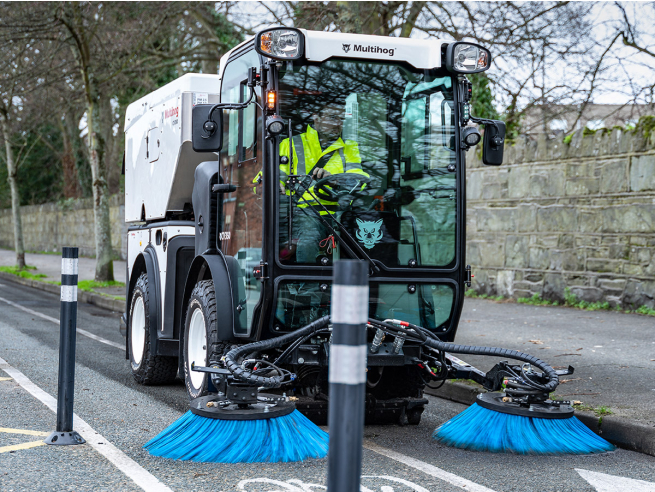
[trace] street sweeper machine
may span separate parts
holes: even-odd
[[[328,373],[332,332],[330,320],[332,268],[339,259],[366,261],[369,275],[366,422],[419,424],[425,404],[423,389],[454,378],[473,379],[492,391],[479,400],[479,406],[508,415],[566,419],[574,414],[567,402],[552,402],[548,396],[558,384],[558,373],[535,357],[508,350],[454,345],[454,340],[471,271],[465,262],[465,151],[482,141],[483,163],[501,165],[506,126],[500,121],[479,119],[470,114],[471,85],[466,76],[490,68],[490,51],[476,44],[273,28],[264,30],[223,56],[219,75],[187,74],[128,106],[125,123],[125,217],[128,227],[127,298],[123,320],[127,331],[126,349],[134,377],[140,384],[162,384],[183,377],[194,415],[217,420],[275,420],[297,410],[316,423],[326,423],[329,397]],[[460,360],[454,354],[492,355],[522,362],[501,362],[485,373]],[[475,125],[484,127],[484,139]]]

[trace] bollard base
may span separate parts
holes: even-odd
[[[43,441],[47,444],[56,445],[69,445],[84,444],[86,441],[75,431],[64,432],[54,431]]]

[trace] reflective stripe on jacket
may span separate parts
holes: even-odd
[[[292,137],[293,158],[289,163],[280,165],[280,182],[285,185],[288,175],[311,175],[316,164],[322,156],[335,151],[323,168],[332,174],[349,173],[356,173],[369,177],[362,169],[361,160],[357,143],[351,140],[343,141],[340,137],[326,149],[322,151],[317,131],[308,126],[306,132]],[[322,214],[326,213],[317,203],[310,193],[306,191],[299,201],[298,207],[317,206]],[[279,155],[289,157],[289,139],[288,138],[280,142]],[[336,203],[321,199],[318,201],[331,211],[336,210]],[[285,194],[291,193],[287,189]],[[312,186],[309,191],[314,191]]]

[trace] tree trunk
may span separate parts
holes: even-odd
[[[6,151],[6,158],[8,174],[8,182],[10,186],[12,209],[12,216],[14,228],[14,244],[16,255],[16,262],[19,269],[25,269],[25,255],[22,230],[22,225],[20,211],[20,198],[16,180],[17,174],[17,167],[14,158],[9,138],[10,133],[5,115],[1,119],[2,130],[4,138]]]
[[[87,142],[92,175],[92,182],[95,230],[96,264],[95,281],[114,281],[113,266],[113,255],[111,241],[111,229],[109,207],[109,197],[106,176],[106,165],[104,151],[104,143],[103,132],[99,129],[100,121],[97,100],[97,91],[90,81],[86,84],[87,100]]]
[[[63,143],[62,164],[64,184],[63,191],[65,198],[79,198],[81,195],[81,190],[79,186],[79,180],[77,170],[75,153],[69,132],[62,120],[59,120],[59,127],[62,137]],[[67,119],[70,115],[66,115]]]

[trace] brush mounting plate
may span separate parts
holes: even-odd
[[[246,406],[241,406],[226,399],[225,397],[214,394],[198,398],[191,401],[190,406],[190,411],[195,414],[204,417],[222,420],[235,420],[240,421],[269,419],[284,416],[292,413],[295,409],[294,403],[286,401],[277,395],[259,393],[258,403],[249,404]]]
[[[476,403],[480,406],[484,408],[502,413],[527,417],[550,419],[564,419],[571,418],[574,414],[573,408],[568,404],[561,402],[553,402],[549,400],[542,403],[534,403],[526,406],[516,402],[502,401],[507,396],[503,393],[482,393],[477,396]]]

